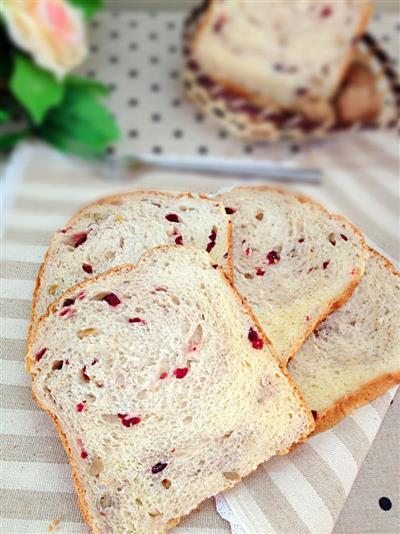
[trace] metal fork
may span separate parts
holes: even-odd
[[[322,170],[315,168],[299,168],[291,164],[279,164],[266,160],[240,159],[168,155],[134,155],[119,157],[108,157],[100,168],[101,175],[110,180],[125,180],[131,178],[133,173],[154,168],[160,168],[166,170],[198,172],[217,175],[266,178],[270,180],[282,183],[295,183],[320,184],[323,176]]]

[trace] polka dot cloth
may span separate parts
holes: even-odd
[[[115,148],[115,154],[137,153],[164,153],[207,156],[266,157],[283,158],[301,152],[301,146],[292,143],[271,145],[243,142],[231,137],[210,119],[198,113],[193,106],[182,98],[180,87],[181,47],[180,39],[184,13],[167,13],[149,14],[137,12],[110,13],[102,12],[90,24],[90,57],[81,72],[91,78],[103,81],[110,89],[109,106],[117,118],[122,132],[122,138]],[[388,25],[388,17],[378,16],[372,21],[371,31],[383,44],[390,55],[395,56],[400,34],[393,19]]]

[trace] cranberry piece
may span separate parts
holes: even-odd
[[[218,33],[219,33],[222,31],[223,27],[227,22],[228,21],[228,17],[225,15],[223,14],[218,17],[213,26],[213,32]]]
[[[167,214],[164,218],[170,222],[179,223],[180,221],[178,215],[171,213],[172,214]]]
[[[76,248],[86,242],[87,238],[87,234],[84,232],[78,232],[80,233],[73,234],[71,237],[72,242],[75,248]]]
[[[310,91],[305,87],[300,87],[296,89],[296,95],[300,97],[304,96]]]
[[[166,468],[168,464],[165,462],[159,462],[152,466],[151,471],[154,474],[156,474],[162,471]]]
[[[84,408],[84,403],[87,401],[83,401],[83,402],[77,404],[76,407],[77,412],[82,412]]]
[[[182,379],[185,377],[189,370],[188,368],[178,368],[174,370],[173,373],[177,379]]]
[[[93,273],[93,267],[89,264],[84,263],[83,265],[82,263],[82,268],[86,273],[91,274]]]
[[[81,455],[80,455],[82,459],[86,459],[88,456],[88,455],[87,451],[83,450],[81,451]]]
[[[164,372],[162,372],[159,378],[161,379],[159,380],[165,380],[163,379],[167,378],[168,374],[165,370]]]
[[[192,59],[187,62],[187,64],[188,68],[193,71],[195,72],[199,71],[200,67],[198,63],[194,60]]]
[[[67,358],[65,361],[66,366],[67,365],[71,364],[70,363],[70,362]]]
[[[340,234],[340,236],[344,241],[348,241],[347,235],[346,237],[344,234]]]
[[[36,361],[40,361],[44,354],[46,353],[47,349],[45,347],[41,349],[36,353],[35,358]]]
[[[318,415],[318,412],[315,410],[311,410],[311,412],[313,416],[314,420],[316,420]]]
[[[75,302],[75,299],[66,299],[64,302],[62,307],[65,308],[63,307],[68,307],[72,306]]]
[[[259,336],[258,332],[251,327],[250,328],[248,334],[248,338],[251,343],[253,348],[257,350],[259,350],[263,348],[264,343],[263,339]]]
[[[320,15],[322,19],[323,18],[327,18],[332,15],[333,11],[332,7],[330,6],[325,6],[321,11]]]
[[[175,244],[178,245],[183,245],[183,237],[180,235],[178,235],[175,239]]]
[[[64,309],[61,310],[59,314],[60,317],[66,317],[68,318],[74,315],[76,311],[75,309],[69,306]]]
[[[263,276],[265,275],[265,271],[263,269],[259,268],[258,268],[256,272],[256,275],[259,276]]]
[[[121,422],[125,427],[130,428],[130,427],[138,424],[141,422],[141,418],[137,416],[135,417],[128,417],[127,414],[120,414],[119,412],[118,416],[121,420]]]
[[[105,295],[102,300],[107,302],[110,306],[114,307],[118,306],[121,302],[117,295],[113,293],[108,293],[110,294]]]
[[[244,252],[245,256],[250,256],[252,252],[251,248],[249,247],[247,247]]]
[[[305,238],[300,238],[298,241],[298,243],[303,243],[305,240]]]
[[[310,321],[311,319],[311,318],[308,314],[306,317],[306,321]]]
[[[328,261],[323,262],[323,269],[326,270],[330,263],[329,259]]]
[[[91,363],[92,366],[96,364],[97,362],[98,364],[98,361],[95,357]]]
[[[267,253],[266,258],[267,259],[269,264],[273,264],[278,263],[280,259],[280,255],[274,250],[272,250]]]
[[[206,250],[209,254],[214,247],[215,247],[215,243],[214,241],[210,241],[207,245]]]
[[[87,365],[83,366],[82,371],[82,375],[85,381],[88,382],[90,381],[90,377],[88,375],[86,371],[87,370],[87,366],[85,366]]]
[[[129,318],[128,322],[131,323],[140,323],[147,324],[145,320],[139,317],[135,317],[133,318]]]
[[[209,236],[210,241],[214,242],[216,239],[216,231],[213,230]]]
[[[225,209],[226,214],[230,215],[235,213],[237,210],[235,208],[227,207]]]

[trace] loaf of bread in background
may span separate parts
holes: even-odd
[[[281,108],[301,111],[309,117],[320,120],[333,118],[332,109],[326,103],[333,98],[354,55],[354,40],[365,30],[373,8],[369,0],[342,0],[338,1],[316,0],[270,0],[263,2],[248,0],[211,0],[196,33],[192,45],[193,55],[205,73],[228,89],[256,104],[276,104]]]
[[[33,376],[33,393],[38,403],[54,420],[72,464],[74,479],[84,516],[95,532],[150,534],[163,533],[207,498],[231,487],[272,455],[285,453],[292,445],[304,439],[314,428],[314,418],[287,373],[280,365],[257,321],[232,287],[220,268],[215,268],[207,253],[191,247],[163,246],[147,252],[136,267],[129,265],[116,267],[71,289],[52,306],[40,322],[28,354],[28,366]]]
[[[335,425],[344,417],[355,409],[375,399],[394,385],[400,383],[400,275],[386,259],[371,249],[363,278],[349,301],[341,308],[330,315],[305,342],[295,358],[288,366],[288,370],[297,382],[314,413],[316,421],[316,431],[325,430]]]

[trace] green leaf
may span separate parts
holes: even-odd
[[[68,0],[70,4],[71,4],[80,9],[84,12],[85,17],[88,19],[92,18],[95,13],[102,8],[102,4],[103,4],[102,0]]]
[[[15,62],[10,84],[10,88],[12,92],[22,105],[26,108],[35,124],[40,124],[49,110],[58,105],[62,101],[64,94],[64,85],[60,82],[49,72],[39,67],[30,59],[26,56],[18,54],[15,57]]]
[[[10,114],[5,110],[0,108],[0,123],[4,123],[5,122],[10,118]]]
[[[108,145],[116,141],[119,137],[119,131],[114,119],[103,105],[91,92],[84,91],[76,87],[68,86],[62,106],[49,112],[44,122],[38,130],[39,134],[60,149],[84,156],[99,156],[103,155]]]
[[[106,96],[110,93],[109,89],[102,83],[90,79],[73,76],[69,76],[67,79],[68,86],[74,87],[78,89],[82,89],[89,93],[92,93],[93,95]]]
[[[10,149],[14,147],[18,142],[27,137],[32,133],[30,129],[25,129],[25,130],[18,132],[9,133],[0,135],[0,151],[5,151]]]

